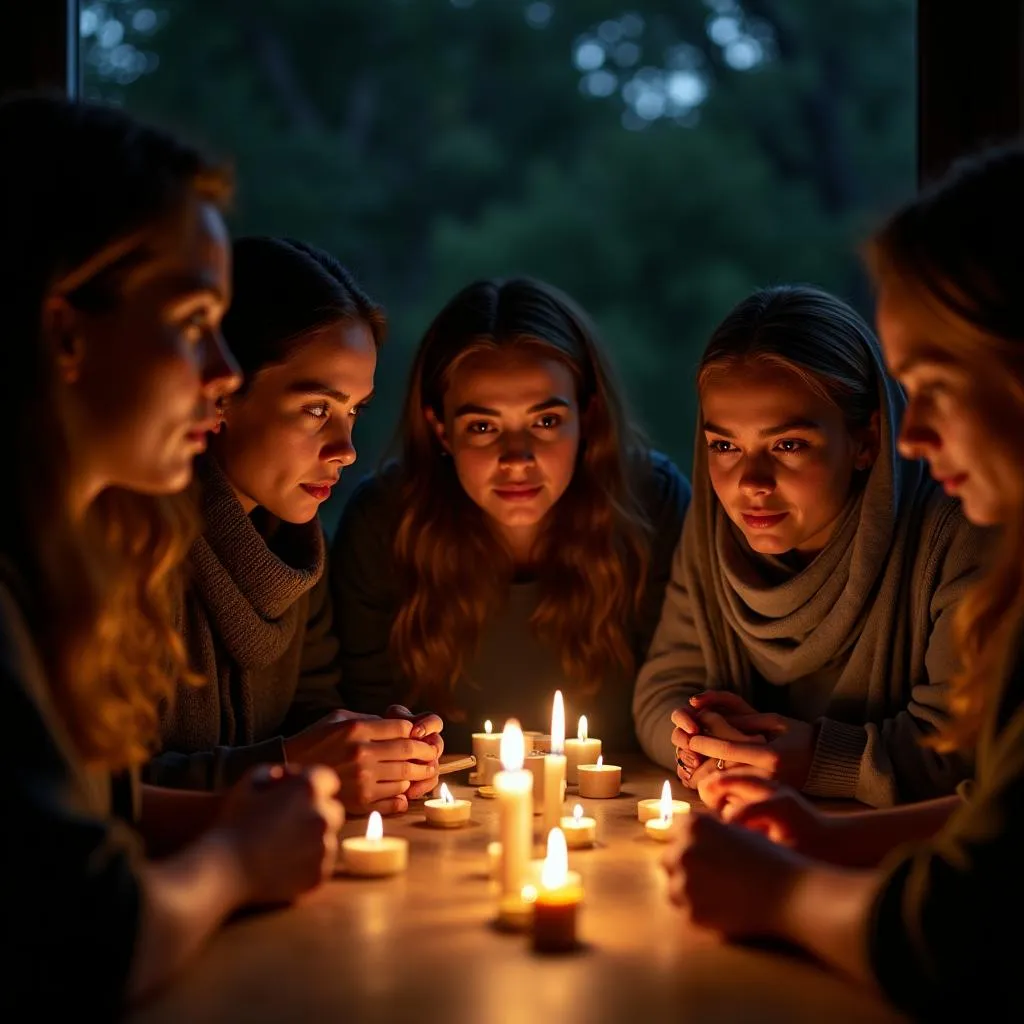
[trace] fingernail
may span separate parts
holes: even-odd
[[[411,736],[415,738],[419,738],[424,736],[426,731],[422,725],[417,725],[412,729]]]
[[[694,696],[689,699],[689,703],[692,705],[696,706],[699,702],[698,697]]]

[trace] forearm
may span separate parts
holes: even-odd
[[[222,799],[219,794],[191,792],[144,784],[142,788],[141,817],[137,827],[145,842],[147,853],[150,857],[163,857],[172,854],[198,839],[212,824],[221,807]]]
[[[146,996],[174,976],[197,951],[227,916],[246,902],[247,897],[241,865],[229,842],[217,832],[208,832],[203,838],[172,858],[156,863],[149,863],[141,870],[142,908],[139,931],[128,984],[128,999],[134,1001]]]

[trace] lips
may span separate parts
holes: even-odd
[[[304,483],[299,486],[303,489],[318,501],[326,500],[330,496],[333,485],[336,481],[325,483],[310,484]]]
[[[532,499],[539,495],[542,489],[541,485],[510,485],[503,487],[494,489],[494,493],[500,498],[507,501],[527,501]]]
[[[186,441],[193,445],[197,446],[200,450],[205,450],[208,442],[208,435],[216,430],[217,424],[216,420],[203,421],[188,430],[185,434]]]
[[[787,512],[772,512],[757,510],[741,513],[741,517],[745,525],[753,529],[768,529],[779,524],[784,519],[790,514]]]
[[[968,474],[964,473],[942,476],[933,473],[936,480],[943,488],[948,495],[953,495],[959,491],[968,478]]]

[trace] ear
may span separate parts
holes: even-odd
[[[439,420],[433,408],[428,406],[424,408],[424,416],[428,424],[435,435],[444,452],[450,456],[452,453],[451,445],[448,440],[445,426],[443,422]]]
[[[854,457],[854,468],[863,471],[871,468],[876,460],[880,450],[880,411],[876,410],[872,413],[867,425],[858,432],[857,441],[857,447]]]
[[[65,298],[58,296],[50,296],[44,302],[41,327],[44,340],[49,344],[55,360],[61,381],[66,384],[73,384],[78,381],[85,352],[85,344],[81,327],[80,314],[72,308]]]

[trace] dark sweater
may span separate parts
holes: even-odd
[[[234,782],[253,764],[285,761],[284,740],[339,707],[337,641],[333,631],[330,595],[324,568],[324,541],[319,521],[294,526],[267,517],[247,516],[215,461],[209,455],[198,464],[205,532],[190,552],[191,583],[185,595],[181,627],[192,668],[208,680],[202,687],[180,685],[173,706],[164,710],[161,723],[162,751],[146,767],[146,782],[177,788],[219,789]]]
[[[115,1019],[122,1001],[139,926],[140,887],[136,869],[141,847],[133,831],[114,816],[117,809],[130,814],[130,805],[118,808],[117,792],[108,773],[86,770],[59,715],[21,605],[21,595],[12,571],[0,561],[0,717],[9,740],[3,744],[2,818],[4,822],[2,919],[3,983],[0,987],[0,1020],[48,1019],[66,1008],[71,998],[97,1020]]]
[[[517,717],[527,729],[548,732],[554,689],[564,690],[568,734],[575,734],[576,718],[586,713],[591,735],[601,738],[607,750],[636,749],[631,712],[633,679],[620,669],[610,667],[594,695],[584,695],[565,680],[558,653],[535,637],[528,622],[540,595],[537,583],[512,584],[506,605],[485,627],[476,656],[457,685],[455,697],[462,719],[447,718],[444,732],[447,751],[467,752],[471,749],[470,732],[479,731],[487,718],[499,729],[506,718]],[[331,576],[341,647],[343,700],[353,710],[379,714],[392,702],[409,703],[410,688],[397,669],[389,650],[390,631],[400,602],[393,556],[393,541],[399,513],[398,472],[394,464],[364,480],[350,497],[342,516],[332,549]],[[691,492],[687,481],[669,459],[653,452],[641,500],[654,528],[647,591],[630,639],[637,665],[642,663],[661,609],[665,586]]]
[[[887,866],[888,876],[876,901],[869,935],[871,960],[878,983],[893,1001],[917,1019],[974,1019],[983,1006],[994,1019],[1019,1019],[1024,1001],[1020,994],[1019,973],[1024,954],[1020,923],[1024,913],[1024,673],[1024,651],[1000,690],[977,749],[977,772],[968,798],[933,841],[897,852]]]

